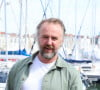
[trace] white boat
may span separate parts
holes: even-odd
[[[81,64],[80,67],[80,71],[86,75],[91,81],[99,81],[100,79],[100,61],[96,61],[96,62],[85,64]]]
[[[6,66],[8,65],[4,62],[0,61],[0,90],[5,90],[6,83],[7,77],[9,71],[9,67]]]
[[[28,56],[18,55],[8,55],[6,59],[6,55],[1,55],[0,59],[3,61],[0,61],[0,90],[5,90],[6,82],[8,74],[13,65],[19,60],[26,58]]]
[[[5,26],[3,30],[5,29],[6,37],[3,37],[2,41],[6,41],[5,43],[9,46],[10,46],[10,50],[12,48],[18,47],[20,49],[21,46],[25,46],[27,44],[24,45],[17,45],[22,42],[22,44],[23,44],[24,39],[21,41],[22,38],[21,35],[25,28],[25,35],[26,37],[28,33],[27,31],[29,30],[35,31],[34,26],[35,25],[42,19],[51,16],[49,15],[60,18],[68,22],[65,22],[65,25],[67,25],[68,34],[70,30],[71,31],[75,32],[76,35],[77,28],[79,33],[75,36],[80,35],[80,32],[81,31],[83,30],[83,32],[81,32],[82,33],[86,32],[85,35],[89,29],[91,33],[92,32],[93,35],[95,30],[95,14],[94,16],[93,18],[91,18],[94,25],[87,25],[87,23],[91,21],[89,19],[91,16],[92,15],[87,13],[89,10],[89,12],[93,11],[94,10],[98,10],[95,12],[97,13],[99,12],[98,9],[95,9],[95,5],[93,5],[93,9],[93,10],[90,9],[92,8],[88,8],[91,6],[90,0],[86,0],[90,2],[87,3],[85,3],[84,0],[83,1],[83,6],[86,6],[80,11],[84,11],[82,13],[78,12],[80,9],[80,7],[78,9],[77,5],[81,3],[77,2],[76,1],[75,6],[76,7],[73,6],[74,4],[71,4],[65,2],[61,2],[60,0],[54,4],[55,0],[50,2],[49,0],[41,1],[41,6],[39,6],[39,14],[38,15],[36,14],[38,11],[34,10],[35,9],[30,6],[35,6],[31,3],[36,3],[39,1],[37,0],[35,2],[33,1],[24,0],[20,0],[20,2],[18,2],[18,0],[8,0],[7,2],[2,0],[1,4],[0,5],[1,6],[0,8],[3,12],[0,13],[5,15],[0,17],[0,21],[2,21],[2,23],[0,25],[3,23],[6,25],[2,25],[2,27]],[[96,76],[96,75],[100,76],[99,71],[99,65],[96,65],[98,64],[94,62],[92,63],[86,63],[76,64],[75,62],[75,67],[76,67],[84,74],[88,76]],[[6,55],[0,55],[0,59],[1,61],[5,61],[7,60],[11,62],[16,62],[14,61],[19,60],[24,58],[27,56],[19,55],[10,55],[4,56]],[[7,31],[12,28],[8,28],[8,26],[11,27],[13,26],[12,30],[14,31],[18,31],[19,32],[18,37],[18,42],[16,36],[15,39],[8,40],[9,36]],[[69,47],[70,47],[75,45],[71,42],[70,45],[68,41],[69,46],[67,49],[67,53],[66,52],[62,52],[62,53],[66,53],[65,57],[65,59],[68,52],[68,58],[70,58],[71,49]],[[78,51],[80,52],[75,52],[74,55],[76,58],[73,57],[74,60],[80,59],[79,61],[83,60],[82,59],[79,55],[81,50]],[[64,8],[63,7],[64,5],[69,7],[65,10],[71,11],[71,15],[67,14],[63,13]],[[84,43],[82,43],[82,45],[88,47],[83,50],[85,52],[91,47],[86,43],[87,37]],[[86,54],[88,53],[84,53],[84,55],[85,59],[89,54],[90,57],[90,53]],[[72,7],[71,10],[70,10],[69,5],[75,8],[72,10]],[[12,67],[13,64],[9,64],[6,66],[11,67]],[[4,11],[1,7],[3,6],[3,4],[5,9],[3,9],[8,11]],[[8,45],[9,42],[8,41],[13,41],[13,43]],[[81,41],[76,42],[76,40],[74,40],[75,44],[76,44]],[[32,26],[29,26],[31,23],[32,25],[33,28],[28,28]],[[73,38],[71,38],[70,41],[74,41],[73,40]],[[40,14],[42,13],[41,11],[43,10],[43,15]],[[92,28],[94,31],[91,31],[91,27],[93,27]],[[14,41],[17,41],[16,46]],[[100,56],[98,52],[98,55],[96,53],[95,55]],[[14,6],[16,7],[16,10],[14,10]],[[38,7],[37,3],[35,8]],[[58,11],[56,14],[55,15],[55,11]],[[15,17],[14,20],[12,20],[13,18],[11,17]],[[80,44],[77,46],[79,49]],[[94,4],[97,2],[94,0]],[[74,10],[76,10],[74,14],[73,11]],[[86,18],[86,16],[89,16],[89,18]],[[71,17],[71,20],[67,19]],[[72,23],[71,25],[70,21],[75,23]],[[6,48],[8,52],[8,47],[6,47]],[[85,8],[87,10],[84,12]],[[33,14],[31,11],[31,10],[33,10]],[[15,21],[11,23],[10,21]],[[68,37],[66,41],[70,38]],[[64,0],[64,1],[68,1],[69,2],[68,0]],[[7,12],[10,11],[11,11],[11,13]],[[35,13],[34,15],[34,11],[36,11]],[[76,15],[80,15],[80,17],[78,16]],[[73,25],[75,24],[75,28]],[[66,50],[66,46],[65,44],[65,48]],[[13,5],[13,3],[14,3],[16,4]],[[12,8],[11,9],[11,10],[8,9]],[[100,15],[98,14],[96,14],[96,15]],[[98,20],[96,20],[96,21],[100,21]],[[72,30],[76,29],[75,30],[75,31]],[[63,5],[61,4],[64,3]],[[42,5],[42,8],[40,8],[41,7]],[[62,12],[63,14],[60,13]],[[61,16],[64,15],[66,16]],[[74,19],[72,18],[75,17]],[[0,44],[2,43],[1,41]],[[28,43],[31,45],[29,42]],[[95,75],[94,73],[95,70]],[[28,1],[28,3],[26,2]],[[73,3],[72,1],[71,3]],[[67,3],[68,5],[66,5]],[[7,8],[6,6],[7,4]],[[13,16],[12,14],[13,12]],[[37,16],[39,15],[39,17]],[[25,17],[25,21],[24,19]],[[28,23],[29,21],[30,23]],[[75,37],[74,35],[73,37]],[[29,39],[28,37],[27,39]],[[27,41],[26,39],[25,41]],[[17,2],[14,2],[15,1]],[[31,9],[28,9],[29,8]],[[58,10],[57,9],[58,7]],[[8,17],[10,18],[7,18]],[[16,21],[17,20],[19,21]],[[20,23],[17,23],[18,22]]]
[[[6,83],[0,83],[0,90],[5,90]]]

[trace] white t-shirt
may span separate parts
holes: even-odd
[[[20,90],[43,90],[41,89],[42,81],[42,80],[44,76],[54,64],[55,62],[47,64],[41,62],[37,56],[34,61],[33,59],[33,63],[30,67],[29,77],[28,77],[24,83],[23,82],[22,89]]]

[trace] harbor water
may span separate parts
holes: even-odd
[[[100,83],[92,83],[94,84],[90,86],[87,90],[100,90]]]

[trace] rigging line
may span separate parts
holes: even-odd
[[[94,0],[92,0],[92,34],[95,38],[95,30],[96,18],[96,1]]]
[[[86,8],[85,13],[82,20],[79,30],[77,35],[79,35],[83,24],[84,23],[84,19],[86,15],[90,2],[90,0],[89,1]]]
[[[1,9],[3,2],[3,0],[2,0],[0,5],[0,9]]]
[[[53,13],[51,8],[50,7],[51,16],[53,16]]]
[[[46,11],[49,5],[50,1],[51,0],[48,0],[48,2],[46,6],[46,7],[45,9],[41,0],[40,0],[44,14],[43,15],[43,19],[45,17],[46,19]],[[31,48],[30,53],[30,55],[36,42],[36,36],[33,43],[33,44]]]
[[[13,14],[17,27],[18,29],[18,24],[15,13],[14,14],[14,10],[11,3],[9,4],[11,5],[9,5]]]
[[[43,16],[45,16],[46,19],[46,17],[44,10],[44,7],[42,1],[43,0],[40,0],[42,7],[43,11],[44,12]]]
[[[31,49],[29,54],[31,55],[32,53],[32,51],[36,42],[36,37],[34,37],[34,39]]]
[[[47,6],[45,7],[43,17],[44,19],[44,14],[46,19],[46,12],[50,2],[50,0],[48,0]]]
[[[77,35],[79,35],[82,27],[83,22],[84,24],[84,19],[86,15],[90,2],[90,0],[89,1],[86,8],[85,13],[82,20],[79,30]]]
[[[50,0],[48,0],[48,2],[45,8],[44,7],[42,1],[43,0],[40,0],[42,7],[44,13],[43,14],[43,19],[45,17],[46,19],[46,12],[50,2]]]
[[[62,46],[63,52],[65,56],[67,56],[64,46]]]
[[[84,16],[83,16],[81,24],[77,34],[75,37],[75,41],[78,39],[78,35],[80,35],[81,29],[84,22],[84,19],[86,15],[90,2],[90,0],[89,1],[86,8]],[[76,44],[77,43],[75,43],[73,49],[72,50],[72,54],[75,48]]]
[[[50,4],[48,7],[50,10],[52,17],[53,15],[53,14]]]

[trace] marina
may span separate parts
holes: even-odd
[[[41,0],[1,0],[0,3],[0,90],[4,90],[6,84],[7,76],[11,68],[17,61],[25,58],[32,55],[32,54],[38,50],[38,47],[36,39],[36,27],[38,23],[39,22],[43,19],[51,17],[55,17],[59,18],[64,21],[64,22],[66,29],[66,33],[64,38],[64,42],[62,46],[59,51],[59,55],[67,62],[71,63],[80,73],[80,75],[83,81],[84,89],[82,90],[100,90],[100,26],[99,24],[100,20],[99,16],[100,16],[99,10],[100,12],[100,1],[98,0],[69,0]]]

